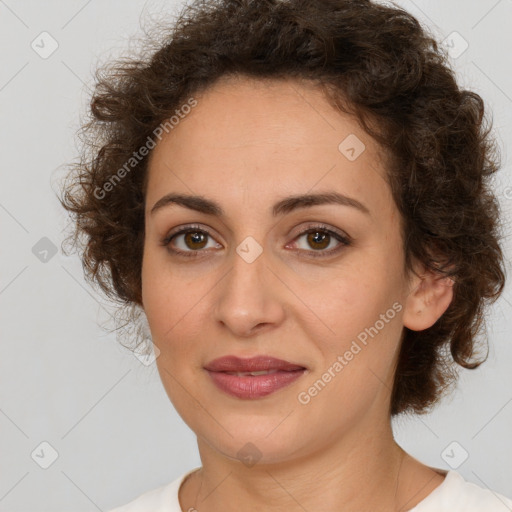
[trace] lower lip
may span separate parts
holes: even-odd
[[[240,376],[232,375],[222,372],[207,371],[217,387],[228,394],[243,399],[257,399],[271,394],[295,381],[305,373],[305,369],[291,371],[280,371],[270,374],[254,376]]]

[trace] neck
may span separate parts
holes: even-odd
[[[259,462],[249,468],[240,461],[226,457],[198,437],[198,446],[203,466],[189,477],[180,490],[180,503],[183,510],[195,509],[202,512],[260,511],[287,512],[291,509],[318,510],[320,502],[322,511],[357,510],[367,510],[387,512],[408,510],[416,505],[442,481],[442,477],[406,454],[394,441],[390,421],[386,421],[376,431],[374,422],[370,430],[363,429],[360,423],[354,432],[348,432],[335,442],[326,442],[324,449],[285,461],[273,462]]]

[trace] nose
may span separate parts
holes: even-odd
[[[254,261],[249,262],[233,250],[231,269],[215,288],[215,296],[214,319],[238,337],[249,337],[257,333],[275,328],[283,322],[285,317],[285,311],[283,297],[286,289],[270,267],[268,259],[264,250]]]

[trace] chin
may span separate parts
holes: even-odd
[[[272,465],[287,462],[296,458],[290,444],[278,443],[271,443],[265,440],[254,441],[238,439],[231,442],[226,446],[212,447],[230,459],[240,461],[241,465],[250,468],[256,465]]]
[[[301,454],[305,455],[311,443],[304,435],[304,429],[294,421],[286,420],[280,425],[283,417],[257,420],[250,416],[245,418],[233,418],[231,422],[225,419],[221,422],[224,428],[216,428],[217,436],[212,436],[211,425],[203,425],[202,428],[196,424],[193,429],[199,438],[206,443],[213,450],[232,460],[238,460],[245,466],[249,468],[255,465],[284,463],[295,458]],[[291,422],[285,427],[284,425],[287,421]]]

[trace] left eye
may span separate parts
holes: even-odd
[[[326,254],[331,254],[338,251],[344,246],[350,245],[350,241],[347,237],[328,229],[321,227],[313,227],[304,231],[297,236],[295,240],[305,239],[304,240],[307,247],[300,247],[298,248],[309,252],[313,256],[322,256]]]

